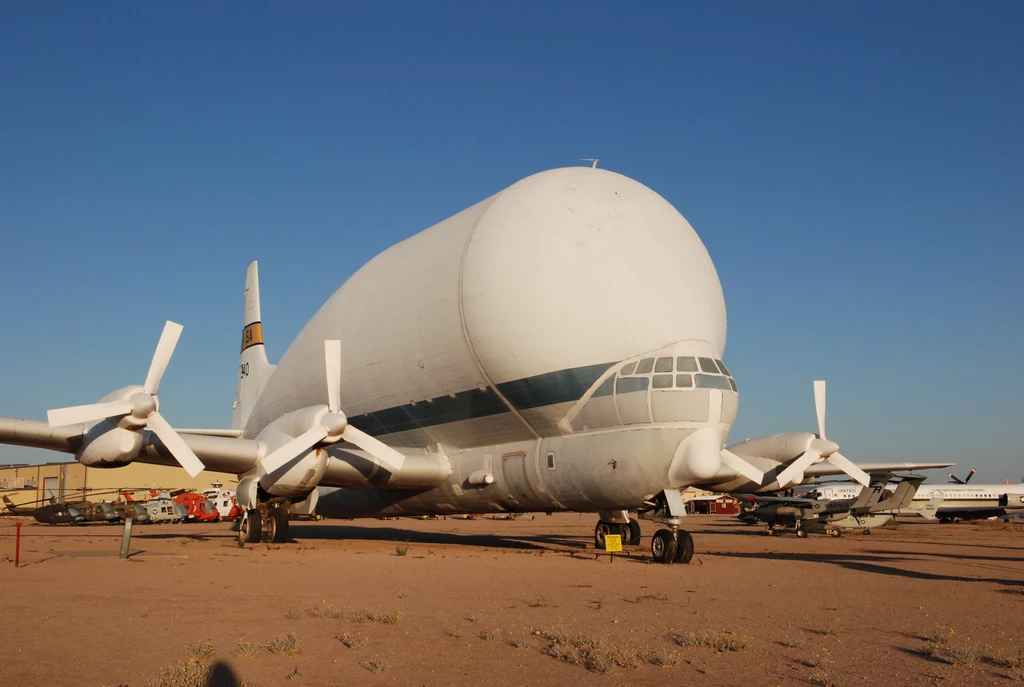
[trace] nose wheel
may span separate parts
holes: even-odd
[[[678,530],[660,529],[653,535],[651,546],[652,556],[656,562],[665,564],[678,563],[690,563],[694,552],[694,543],[691,535],[686,530]]]

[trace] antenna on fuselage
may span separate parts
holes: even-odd
[[[599,161],[599,159],[595,158],[584,158],[580,161],[585,161],[592,162],[591,168],[596,168]]]

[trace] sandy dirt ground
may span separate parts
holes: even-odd
[[[643,545],[613,556],[593,551],[594,516],[564,514],[513,520],[420,520],[292,522],[293,544],[237,547],[232,523],[137,526],[129,561],[118,560],[120,526],[45,526],[24,520],[20,570],[0,562],[4,637],[0,660],[0,685],[205,685],[201,672],[209,666],[218,685],[658,685],[1000,685],[1023,679],[1024,603],[1024,524],[980,523],[945,525],[911,520],[869,535],[773,537],[726,516],[690,516],[697,552],[691,565],[658,565],[649,561],[649,536],[657,527],[645,521]],[[14,518],[0,519],[0,560],[14,555]]]

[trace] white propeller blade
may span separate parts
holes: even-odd
[[[175,459],[193,479],[203,470],[205,466],[184,441],[158,412],[155,412],[146,419],[148,428],[157,436],[170,452]]]
[[[825,428],[826,406],[826,381],[822,380],[815,380],[813,383],[814,388],[815,406],[818,424],[818,436],[822,439],[826,439]]]
[[[332,413],[340,411],[341,342],[337,340],[328,340],[324,342],[326,376],[328,396],[328,408]]]
[[[855,464],[844,456],[838,452],[833,452],[826,460],[842,470],[848,475],[858,482],[865,486],[870,485],[870,476]]]
[[[147,377],[143,386],[146,392],[152,395],[156,394],[162,377],[168,365],[183,329],[182,325],[171,321],[167,321],[156,348]]]
[[[49,427],[58,427],[70,425],[81,424],[97,421],[107,418],[126,415],[132,411],[132,404],[127,400],[77,406],[51,410],[47,411]]]
[[[328,429],[318,424],[277,449],[265,457],[261,462],[265,474],[273,473],[287,463],[304,454],[329,435]]]
[[[821,459],[821,454],[813,450],[808,450],[801,454],[780,473],[778,474],[776,479],[780,488],[784,488],[796,480],[797,477],[801,475],[807,467]]]
[[[343,439],[355,445],[369,453],[393,472],[401,470],[405,461],[405,456],[396,450],[377,439],[349,424],[341,435]]]
[[[762,485],[764,478],[764,473],[742,458],[727,449],[722,449],[721,454],[721,462],[758,485]]]

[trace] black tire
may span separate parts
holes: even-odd
[[[628,524],[623,526],[623,541],[629,545],[636,546],[640,544],[642,535],[640,526],[638,520],[630,520]]]
[[[694,543],[691,535],[686,530],[679,530],[676,534],[677,548],[674,560],[674,563],[689,564],[694,554]]]
[[[275,508],[270,511],[269,525],[270,529],[268,536],[269,541],[273,543],[286,543],[289,539],[289,520],[287,512],[284,508]]]
[[[805,538],[808,536],[806,531],[802,528],[797,528],[796,531],[796,536],[799,538]]]
[[[838,529],[833,529],[829,531],[829,536],[833,537],[834,538],[839,538],[842,534],[841,530],[837,528]]]
[[[871,534],[871,530],[869,529],[865,529],[863,532],[864,535],[869,535]]]
[[[651,546],[652,556],[655,562],[669,564],[675,561],[677,547],[677,543],[675,535],[672,531],[665,529],[661,529],[656,532],[652,538]]]
[[[595,536],[594,534],[595,548],[598,550],[605,550],[605,536],[608,534],[620,534],[620,531],[617,525],[599,521],[595,528]]]
[[[243,546],[246,544],[254,544],[260,542],[262,534],[262,522],[261,515],[258,509],[253,509],[243,513],[239,524],[238,537],[239,546]]]

